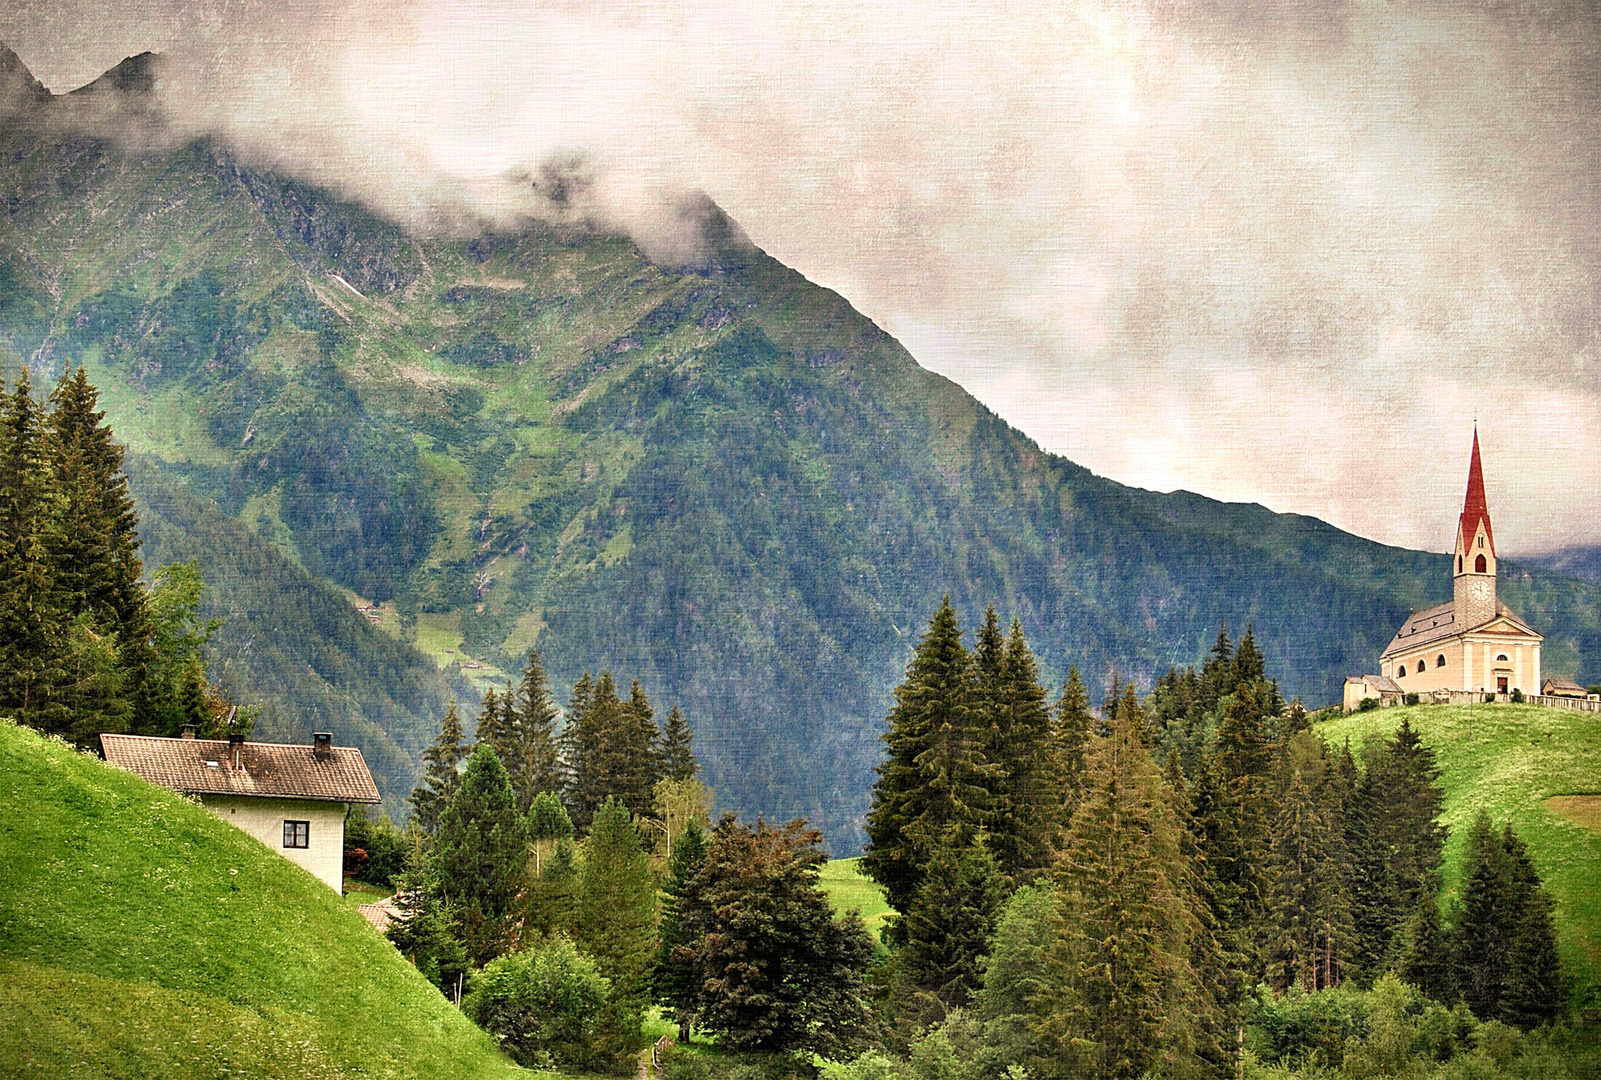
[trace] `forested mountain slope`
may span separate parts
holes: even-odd
[[[879,751],[878,730],[919,628],[947,590],[970,623],[987,601],[1018,615],[1050,678],[1078,663],[1093,684],[1116,672],[1139,679],[1201,656],[1221,621],[1251,623],[1287,693],[1332,701],[1342,675],[1367,669],[1409,608],[1447,596],[1446,558],[1381,547],[1305,518],[1127,489],[1041,450],[949,381],[919,368],[903,348],[845,302],[756,250],[713,206],[703,208],[708,254],[700,267],[654,265],[628,241],[573,224],[458,237],[414,235],[324,191],[243,165],[224,147],[205,142],[139,155],[83,133],[72,102],[26,86],[12,63],[11,120],[0,124],[0,363],[26,358],[47,376],[86,363],[112,422],[150,473],[139,482],[157,551],[200,556],[232,625],[218,643],[280,642],[219,670],[243,698],[267,698],[287,726],[316,708],[385,770],[389,792],[407,787],[403,757],[424,743],[443,685],[361,619],[332,620],[320,663],[284,643],[271,605],[241,600],[260,585],[234,552],[260,540],[283,556],[277,570],[379,605],[379,626],[437,658],[509,669],[536,640],[559,683],[603,666],[640,679],[658,705],[679,704],[696,727],[697,749],[725,806],[822,821],[840,852],[852,847]],[[1548,667],[1601,678],[1601,591],[1508,564],[1507,599],[1550,638]],[[141,63],[131,61],[86,96],[102,114],[145,118]],[[181,544],[162,529],[159,490],[187,498]],[[306,664],[347,697],[336,711],[307,699]],[[346,660],[360,680],[329,677]]]

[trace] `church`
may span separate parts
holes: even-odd
[[[1357,706],[1364,695],[1385,698],[1442,691],[1480,691],[1508,694],[1517,689],[1528,695],[1541,693],[1541,648],[1544,639],[1497,598],[1497,553],[1485,492],[1478,436],[1475,430],[1465,500],[1456,535],[1453,557],[1453,601],[1411,614],[1380,657],[1381,675],[1346,679],[1345,706],[1348,712]]]

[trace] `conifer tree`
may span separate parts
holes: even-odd
[[[811,1053],[842,1060],[858,1045],[870,1022],[863,975],[874,948],[856,913],[837,917],[817,881],[818,869],[828,858],[818,847],[822,836],[799,820],[781,828],[741,825],[729,814],[712,830],[702,865],[679,892],[677,912],[683,944],[674,949],[673,962],[680,967],[683,996],[673,1002],[679,1021],[715,1035],[719,1046],[735,1051],[794,1054]]]
[[[525,946],[559,933],[570,936],[576,935],[578,889],[579,885],[579,861],[575,844],[568,838],[557,838],[550,855],[542,860],[524,898],[523,942]]]
[[[942,1019],[950,1009],[963,1007],[982,984],[981,964],[1007,891],[1001,869],[990,852],[983,833],[970,840],[943,843],[935,850],[901,926],[902,945],[897,953],[899,973],[910,1002],[904,1012],[930,1020]]]
[[[529,834],[535,857],[534,873],[541,873],[543,862],[551,856],[559,841],[570,840],[574,835],[574,826],[566,809],[553,792],[542,792],[536,796],[528,812]]]
[[[654,787],[661,771],[652,706],[636,680],[627,703],[620,700],[610,671],[603,671],[598,681],[586,685],[587,676],[575,688],[564,740],[571,778],[569,797],[575,825],[584,832],[597,809],[607,798],[619,798],[633,814],[648,815],[653,807]]]
[[[1560,1010],[1563,994],[1551,904],[1524,846],[1508,824],[1498,835],[1486,814],[1480,811],[1469,834],[1460,919],[1456,930],[1457,978],[1468,1006],[1482,1020],[1499,1020],[1529,1029],[1554,1019]]]
[[[991,821],[989,848],[1002,872],[1014,882],[1028,879],[1048,866],[1068,791],[1054,751],[1052,725],[1045,688],[1039,684],[1037,665],[1018,620],[1013,620],[1006,640],[999,673],[999,693],[995,695],[995,721],[991,725],[992,744],[986,750],[986,758],[999,769],[994,781],[997,810]]]
[[[1210,816],[1202,822],[1221,930],[1230,937],[1235,950],[1248,957],[1257,950],[1256,930],[1261,927],[1266,883],[1262,872],[1270,844],[1270,744],[1260,699],[1261,682],[1242,684],[1222,700],[1223,713],[1218,725],[1213,761],[1203,775],[1210,788],[1204,795]]]
[[[1267,973],[1274,986],[1281,991],[1295,985],[1312,992],[1341,982],[1345,955],[1353,935],[1344,893],[1342,837],[1329,778],[1329,764],[1322,741],[1310,733],[1301,733],[1287,747],[1280,766],[1283,771],[1265,876],[1270,883],[1266,906],[1270,926],[1267,933]]]
[[[124,449],[116,443],[83,367],[64,375],[54,391],[47,428],[60,516],[52,544],[55,584],[68,613],[88,618],[96,633],[114,637],[134,730],[151,731],[156,729],[155,705],[145,684],[151,656],[151,624],[139,550],[137,513],[123,469]]]
[[[50,468],[38,406],[32,396],[27,366],[23,367],[11,394],[0,393],[0,529],[0,712],[42,731],[56,734],[67,731],[72,717],[63,697],[67,675],[66,637],[67,611],[56,586],[51,548],[57,537],[57,493]]]
[[[1246,630],[1235,647],[1232,661],[1231,684],[1236,687],[1266,678],[1265,659],[1255,643],[1253,626],[1249,623]]]
[[[505,726],[503,755],[521,806],[526,811],[540,793],[558,793],[562,783],[556,732],[556,723],[559,713],[551,694],[548,678],[541,656],[536,649],[531,649],[521,677],[515,690],[508,688],[503,698]]]
[[[667,876],[663,889],[659,935],[659,950],[653,974],[653,987],[658,1000],[674,1009],[674,1002],[684,1001],[690,996],[689,971],[677,958],[678,947],[690,945],[683,928],[679,912],[680,900],[692,879],[704,863],[707,841],[706,834],[698,823],[690,822],[674,846],[667,865]],[[675,1010],[680,1043],[688,1042],[691,1034],[688,1012],[680,1014]]]
[[[474,966],[481,966],[507,950],[513,944],[517,903],[527,868],[527,831],[504,767],[491,747],[480,742],[469,759],[458,788],[441,813],[429,866],[457,936]]]
[[[452,702],[443,720],[438,737],[424,754],[425,766],[422,780],[409,797],[415,812],[415,821],[426,834],[432,835],[437,831],[441,815],[450,802],[460,783],[460,766],[467,754],[462,723],[456,705]]]
[[[492,688],[484,693],[480,706],[480,712],[475,727],[475,744],[492,747],[498,758],[508,743],[506,722],[500,694]]]
[[[992,810],[990,788],[1000,770],[984,759],[986,732],[973,708],[970,663],[956,615],[946,596],[911,659],[904,682],[897,689],[885,737],[889,756],[881,767],[866,825],[868,837],[862,867],[884,887],[896,911],[908,910],[933,851],[953,827],[972,833],[987,824]],[[892,922],[891,935],[900,932]]]
[[[1515,918],[1511,932],[1502,1015],[1507,1022],[1527,1030],[1555,1020],[1560,1013],[1565,992],[1553,918],[1554,904],[1542,885],[1526,847],[1508,822],[1502,834],[1502,845],[1510,872]]]
[[[662,729],[661,738],[661,751],[663,778],[676,781],[694,780],[699,771],[699,764],[693,753],[691,728],[676,705],[675,705],[669,712]]]
[[[1438,894],[1432,883],[1420,896],[1418,904],[1406,926],[1403,949],[1397,971],[1401,978],[1435,1000],[1444,1003],[1456,1002],[1458,993],[1452,943],[1442,923]]]
[[[1232,691],[1235,685],[1235,669],[1232,643],[1227,630],[1227,624],[1222,624],[1212,649],[1203,663],[1199,683],[1199,708],[1202,713],[1211,713],[1223,697]]]
[[[1094,724],[1088,696],[1076,666],[1072,666],[1056,707],[1053,732],[1054,752],[1052,756],[1059,771],[1064,792],[1061,823],[1064,827],[1081,794],[1086,750],[1089,745]]]
[[[620,800],[611,796],[596,811],[589,836],[585,842],[576,909],[576,941],[582,951],[594,959],[601,974],[612,981],[614,1000],[633,1015],[636,1028],[638,1013],[645,1003],[647,988],[645,978],[655,954],[657,912],[656,889],[632,814]]]
[[[1382,743],[1370,754],[1357,796],[1351,823],[1352,902],[1356,936],[1353,960],[1370,977],[1396,961],[1401,944],[1400,933],[1407,919],[1417,910],[1421,896],[1435,882],[1441,863],[1446,831],[1438,822],[1444,796],[1435,756],[1410,726],[1410,718],[1404,718],[1394,737]]]
[[[1057,1002],[1042,1002],[1041,1028],[1063,1052],[1056,1071],[1123,1080],[1197,1059],[1220,1063],[1225,1055],[1218,1041],[1219,1006],[1212,987],[1193,967],[1192,956],[1216,951],[1201,941],[1208,931],[1192,865],[1184,855],[1185,832],[1158,771],[1137,732],[1142,725],[1122,697],[1109,720],[1110,734],[1094,741],[1088,757],[1085,794],[1073,818],[1056,875],[1062,904],[1049,963],[1070,993]]]

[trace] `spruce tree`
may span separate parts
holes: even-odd
[[[480,743],[467,763],[459,787],[442,811],[429,864],[458,939],[462,942],[473,965],[481,966],[509,949],[514,942],[517,902],[525,877],[527,861],[527,831],[507,775],[492,747]]]
[[[1056,1071],[1128,1080],[1158,1069],[1163,1073],[1225,1059],[1219,1040],[1219,1005],[1213,988],[1196,969],[1192,958],[1216,952],[1205,941],[1207,921],[1192,865],[1184,855],[1185,831],[1158,770],[1138,734],[1141,718],[1130,715],[1127,699],[1120,699],[1109,720],[1110,734],[1095,741],[1088,755],[1085,794],[1073,817],[1055,879],[1063,902],[1048,964],[1071,993],[1041,1004],[1040,1030],[1063,1049]]]
[[[661,738],[661,751],[663,778],[676,781],[694,780],[699,771],[699,764],[693,753],[691,728],[676,705],[675,705],[669,712],[662,729]]]
[[[142,575],[136,509],[123,468],[124,449],[116,443],[83,367],[63,376],[54,392],[47,428],[60,516],[52,544],[56,587],[70,614],[88,619],[96,633],[114,637],[129,705],[108,711],[127,715],[135,731],[156,730],[156,706],[145,684],[151,662],[152,625]],[[101,730],[118,730],[108,724]]]
[[[897,689],[885,736],[889,756],[881,766],[865,828],[868,836],[862,867],[884,887],[893,908],[903,912],[910,906],[932,852],[953,827],[970,833],[987,824],[992,811],[990,786],[1000,771],[984,758],[986,731],[974,714],[969,656],[962,644],[959,623],[947,595],[911,659],[904,682]],[[891,935],[900,933],[892,922]]]
[[[1344,957],[1353,936],[1341,868],[1344,861],[1343,839],[1323,741],[1308,732],[1296,736],[1283,754],[1276,813],[1265,875],[1270,884],[1267,900],[1267,975],[1280,992],[1294,985],[1313,992],[1337,984],[1343,978]]]
[[[569,840],[574,836],[574,826],[566,809],[557,796],[551,792],[541,792],[535,798],[528,812],[529,834],[535,857],[534,871],[536,875],[541,872],[544,861],[549,858],[560,841]]]
[[[1061,778],[1063,793],[1060,824],[1065,827],[1082,793],[1086,749],[1089,745],[1094,725],[1088,696],[1076,666],[1072,666],[1056,707],[1052,735],[1054,747],[1052,758]]]
[[[821,835],[799,820],[781,828],[741,825],[730,814],[717,824],[708,841],[703,863],[679,891],[677,913],[682,943],[672,953],[681,973],[682,996],[672,1002],[679,1020],[715,1036],[719,1046],[737,1052],[814,1054],[844,1061],[866,1036],[870,1021],[864,976],[874,946],[854,911],[837,917],[816,878],[827,857],[818,847]]]
[[[1507,969],[1501,1014],[1506,1021],[1526,1030],[1554,1021],[1561,1011],[1565,993],[1553,917],[1554,903],[1542,885],[1525,846],[1508,823],[1503,830],[1502,843],[1510,873],[1515,914],[1507,956]]]
[[[1438,893],[1432,885],[1420,895],[1417,907],[1406,924],[1403,948],[1397,971],[1401,978],[1438,1002],[1449,1004],[1457,1000],[1458,993],[1452,943],[1442,923]]]
[[[1456,927],[1458,982],[1467,1006],[1482,1020],[1499,1019],[1509,959],[1508,929],[1516,922],[1515,900],[1505,851],[1486,812],[1478,812],[1467,838],[1460,915]]]
[[[556,793],[561,790],[562,782],[556,732],[556,724],[559,713],[550,691],[548,677],[538,650],[531,649],[521,677],[515,690],[508,687],[502,701],[503,722],[502,753],[521,807],[526,812],[540,793]]]
[[[425,833],[431,835],[437,831],[441,815],[450,802],[460,783],[460,766],[467,754],[462,723],[456,705],[451,703],[443,720],[439,735],[424,755],[425,766],[422,779],[409,797],[415,812],[414,820]]]
[[[584,846],[576,910],[576,940],[581,950],[594,959],[600,972],[612,982],[614,999],[636,1018],[646,999],[646,976],[656,952],[657,901],[655,883],[632,814],[618,798],[608,798],[595,813],[592,828]]]
[[[579,861],[576,846],[570,838],[557,838],[549,856],[543,859],[526,892],[523,907],[523,944],[527,946],[556,934],[576,935],[578,889],[579,885]]]
[[[598,808],[608,797],[620,799],[634,815],[648,815],[652,808],[655,784],[661,769],[651,705],[636,680],[627,703],[620,700],[610,671],[603,671],[597,682],[575,686],[568,727],[564,734],[565,752],[572,773],[568,796],[576,826],[584,832]]]
[[[27,368],[23,366],[11,395],[0,394],[0,529],[0,712],[47,733],[63,733],[70,727],[71,715],[66,701],[68,612],[57,587],[52,547],[57,537],[57,493],[50,467],[39,409],[33,398]]]
[[[1004,877],[983,836],[964,840],[953,837],[937,848],[929,861],[912,904],[901,921],[902,944],[896,955],[903,992],[908,1000],[901,1013],[931,1021],[943,1018],[950,1009],[963,1007],[982,984],[981,964],[1007,892]]]
[[[1026,880],[1049,865],[1068,791],[1056,756],[1046,690],[1040,685],[1036,661],[1018,620],[1012,620],[999,671],[999,688],[995,708],[998,722],[991,725],[992,741],[985,755],[1000,770],[994,781],[999,808],[990,825],[990,848],[1002,872],[1014,882]]]
[[[691,1032],[688,1012],[678,1013],[673,1003],[688,999],[690,971],[678,958],[677,949],[690,943],[684,932],[679,912],[680,900],[692,879],[704,863],[707,840],[705,831],[696,822],[690,822],[674,846],[667,865],[667,876],[663,889],[659,935],[659,949],[652,982],[657,999],[674,1011],[679,1031],[679,1042],[688,1043]]]

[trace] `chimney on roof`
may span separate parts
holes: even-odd
[[[314,757],[318,760],[328,760],[332,758],[331,732],[315,732],[313,738]]]
[[[228,736],[230,765],[235,768],[241,768],[241,761],[242,749],[245,742],[245,733],[238,731],[230,731]]]
[[[188,740],[194,740],[197,736],[197,725],[191,723],[187,723],[182,726],[181,738]]]

